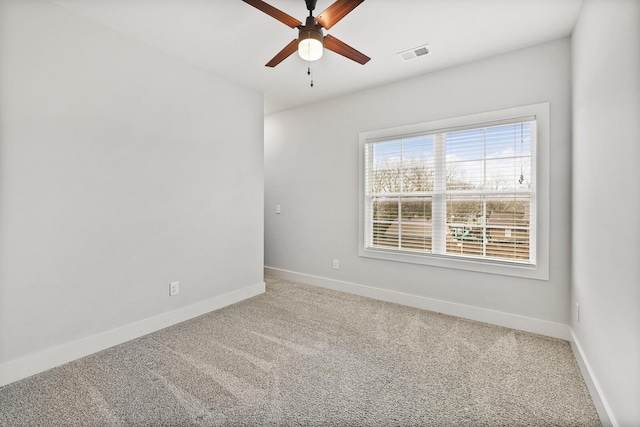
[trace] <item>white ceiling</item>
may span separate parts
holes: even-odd
[[[373,58],[365,66],[361,65],[329,51],[318,61],[311,63],[315,87],[310,88],[306,62],[294,54],[273,69],[263,66],[289,42],[298,36],[296,31],[240,0],[51,0],[56,3],[167,53],[233,81],[264,92],[266,114],[337,96],[529,46],[565,37],[571,34],[583,0],[366,0],[327,32]],[[303,21],[307,15],[305,0],[266,0],[270,4]],[[428,55],[404,62],[396,53],[427,44],[432,52]],[[318,0],[315,15],[327,8],[334,0]]]

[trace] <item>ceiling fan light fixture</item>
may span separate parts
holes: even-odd
[[[336,0],[323,12],[316,19],[313,14],[318,0],[305,0],[306,5],[309,12],[305,24],[262,0],[241,0],[244,2],[267,14],[288,26],[299,30],[297,39],[292,40],[264,66],[274,67],[290,56],[297,50],[300,57],[306,61],[316,61],[322,57],[324,48],[343,56],[362,65],[366,64],[371,58],[358,51],[335,37],[328,34],[325,36],[323,30],[328,30],[365,0]]]
[[[306,61],[315,61],[321,58],[324,50],[322,32],[310,30],[300,31],[298,46],[298,53],[300,57]]]

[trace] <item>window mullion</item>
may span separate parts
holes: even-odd
[[[487,206],[486,193],[485,193],[488,188],[487,181],[487,131],[488,130],[484,129],[483,134],[483,187],[482,204],[483,208],[482,219],[482,256],[486,258],[487,242]]]
[[[402,197],[399,196],[398,199],[398,248],[402,248],[402,232],[403,234],[402,225]]]
[[[399,175],[400,187],[399,185],[400,196],[398,196],[398,216],[397,220],[398,224],[398,249],[402,248],[402,232],[403,234],[402,225],[402,194],[404,191],[404,183],[405,179],[404,172],[405,174],[404,155],[404,146],[402,138],[400,141],[400,154]]]
[[[444,254],[446,250],[446,157],[445,134],[441,133],[434,135],[434,194],[432,200],[432,252],[438,254]]]
[[[487,233],[487,204],[486,195],[482,196],[483,203],[482,226],[483,249],[483,257],[486,257],[487,253],[487,240],[488,242]]]

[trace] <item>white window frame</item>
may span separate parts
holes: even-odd
[[[359,255],[363,257],[479,272],[542,280],[549,280],[549,144],[549,103],[542,103],[488,112],[386,129],[363,132],[359,134]],[[367,230],[365,195],[365,145],[372,142],[396,139],[441,131],[445,129],[468,127],[480,127],[505,121],[512,121],[520,118],[529,119],[534,118],[536,122],[535,167],[535,191],[532,195],[534,201],[536,223],[531,225],[531,229],[535,234],[536,243],[535,252],[532,257],[534,264],[525,264],[475,258],[463,258],[439,254],[407,252],[395,249],[375,248],[366,248],[365,241]]]

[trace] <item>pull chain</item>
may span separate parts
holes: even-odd
[[[310,87],[313,87],[314,85],[312,73],[309,64],[308,66],[307,75],[310,76]]]

